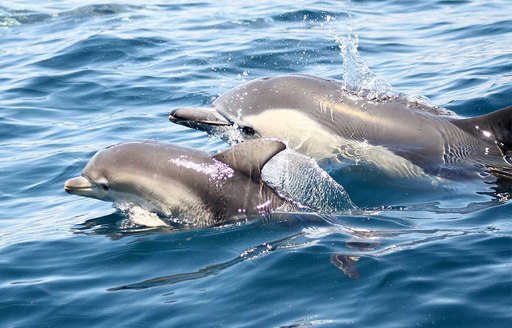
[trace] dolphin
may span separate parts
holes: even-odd
[[[199,226],[211,226],[252,216],[260,215],[276,209],[292,209],[294,205],[282,198],[261,180],[261,169],[272,157],[286,148],[285,144],[277,140],[267,139],[255,139],[237,145],[213,156],[198,150],[155,141],[130,142],[114,145],[96,153],[84,168],[81,176],[67,180],[64,185],[65,191],[72,194],[118,203],[133,203],[150,211],[169,217],[178,217]]]
[[[403,177],[433,176],[457,180],[461,178],[494,174],[507,180],[512,179],[512,106],[492,113],[472,118],[459,118],[446,110],[406,99],[400,96],[390,96],[373,99],[360,96],[337,80],[306,75],[286,75],[284,76],[260,78],[241,85],[225,93],[214,101],[211,108],[180,108],[172,110],[169,116],[169,121],[221,136],[224,140],[233,143],[257,137],[272,137],[286,142],[292,149],[316,159],[322,159],[341,155],[341,159],[374,165],[390,176]]]

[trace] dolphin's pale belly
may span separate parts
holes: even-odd
[[[317,159],[326,158],[339,155],[356,163],[368,163],[376,166],[392,177],[422,177],[427,176],[423,169],[404,158],[395,154],[385,147],[372,145],[365,141],[359,141],[348,139],[333,133],[308,116],[296,110],[288,109],[271,109],[255,115],[244,116],[244,121],[258,128],[258,132],[261,137],[273,137],[281,140],[285,140],[292,149]],[[275,125],[271,122],[280,122]]]

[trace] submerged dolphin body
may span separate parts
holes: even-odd
[[[212,108],[182,108],[173,110],[169,116],[169,121],[219,135],[229,142],[233,142],[232,134],[247,140],[254,137],[271,137],[286,141],[291,148],[317,159],[340,155],[344,158],[373,164],[392,176],[408,177],[419,176],[437,176],[453,179],[471,176],[486,171],[508,179],[512,178],[512,107],[474,118],[462,119],[453,116],[447,111],[413,102],[401,97],[373,100],[365,99],[348,90],[336,80],[304,75],[288,75],[279,77],[257,79],[230,90],[213,102]]]
[[[95,154],[83,170],[82,176],[70,179],[65,182],[64,188],[68,193],[119,203],[132,203],[167,216],[181,217],[199,226],[215,225],[229,220],[261,214],[279,208],[289,208],[293,206],[278,195],[261,180],[261,169],[273,156],[285,149],[285,145],[280,141],[268,139],[256,139],[232,147],[214,156],[210,156],[202,151],[159,142],[130,142],[111,146]]]

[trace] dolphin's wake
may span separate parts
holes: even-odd
[[[266,183],[279,192],[284,194],[285,198],[292,199],[304,206],[316,211],[324,213],[346,212],[356,209],[344,188],[339,184],[325,171],[320,168],[314,160],[288,148],[273,157],[264,167],[262,171],[262,177]]]

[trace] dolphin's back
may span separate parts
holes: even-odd
[[[302,108],[313,108],[318,104],[318,99],[330,95],[331,97],[338,98],[342,96],[342,91],[339,84],[334,80],[319,78],[313,76],[303,75],[288,75],[277,77],[268,77],[254,80],[232,89],[227,92],[213,102],[213,107],[227,112],[233,115],[237,115],[242,110],[247,111],[249,108],[251,114],[257,114],[270,109],[275,109],[286,108],[298,110]]]

